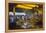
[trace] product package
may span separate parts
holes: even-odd
[[[5,17],[6,15],[6,25],[5,23],[6,27],[6,33],[21,32],[28,31],[39,31],[44,30],[44,23],[45,25],[44,21],[45,23],[44,18],[44,12],[45,14],[44,7],[45,9],[44,4],[45,6],[44,2],[35,2],[23,1],[16,1],[12,0],[14,1],[10,0],[6,0],[6,4],[5,11],[6,9],[5,15],[6,13]]]

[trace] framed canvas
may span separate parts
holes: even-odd
[[[5,11],[6,21],[5,19],[6,23],[5,26],[6,24],[6,32],[16,32],[29,31],[39,31],[44,30],[45,26],[44,28],[45,24],[44,26],[45,23],[44,22],[45,17],[44,19],[44,11],[45,13],[44,9],[45,7],[43,6],[45,6],[44,2],[30,2],[26,1],[28,2],[24,1],[26,2],[20,1],[16,1],[6,0],[6,8],[5,6],[6,13]]]

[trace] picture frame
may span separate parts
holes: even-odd
[[[24,31],[41,31],[41,30],[45,30],[45,25],[44,24],[45,24],[45,3],[44,2],[28,2],[28,1],[10,1],[10,0],[5,0],[5,26],[6,28],[5,28],[6,33],[10,33],[10,32],[24,32]],[[25,10],[25,9],[32,9],[27,7],[25,8],[25,3],[27,5],[28,4],[30,6],[29,4],[38,5],[40,6],[40,5],[43,5],[43,6],[41,6],[41,9],[39,8],[38,9],[40,9],[41,10],[42,9],[42,16],[40,18],[42,17],[42,25],[40,23],[38,24],[37,27],[39,24],[43,27],[41,29],[40,28],[39,29],[38,28],[36,29],[36,26],[35,29],[34,28],[33,29],[31,28],[28,29],[28,28],[21,28],[21,29],[20,28],[14,28],[13,30],[12,28],[9,28],[9,9],[11,13],[13,11],[13,13],[15,13],[15,10],[18,10],[14,8],[14,10],[10,9],[12,7],[12,5],[14,6],[14,4],[17,4],[17,5],[24,4],[24,6],[21,7],[21,6],[19,7],[19,6],[16,6],[20,8],[24,8],[25,11],[27,11],[27,10]],[[12,4],[11,7],[9,5]],[[22,15],[22,13],[20,13]],[[17,25],[15,26],[16,27]],[[35,6],[34,7],[35,8]],[[42,7],[44,7],[42,8]],[[32,7],[32,6],[31,6]],[[37,9],[37,8],[36,8]],[[32,10],[31,10],[32,11]],[[36,10],[35,10],[36,11]],[[16,14],[15,14],[16,15]],[[24,14],[25,15],[25,14]],[[33,14],[34,15],[34,14]],[[38,18],[38,17],[37,18]],[[11,26],[11,25],[10,25]],[[12,27],[13,27],[13,26]]]

